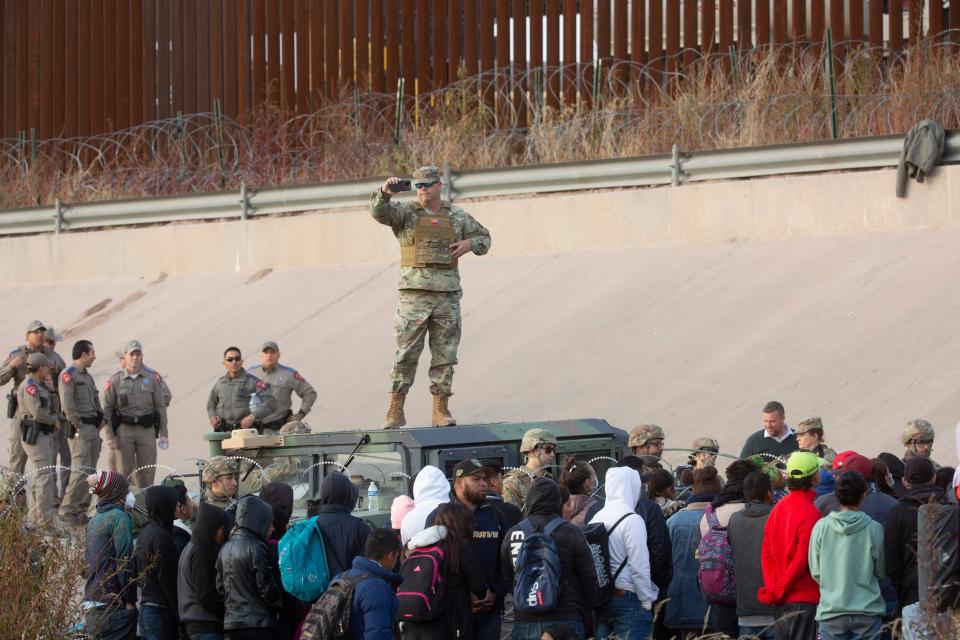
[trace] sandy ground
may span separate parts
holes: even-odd
[[[627,430],[639,422],[657,422],[667,430],[667,446],[686,446],[700,434],[719,437],[722,449],[737,453],[748,433],[760,427],[760,407],[773,398],[786,404],[789,423],[813,415],[823,416],[828,444],[839,450],[853,447],[865,453],[900,452],[899,433],[908,418],[925,417],[938,428],[933,457],[945,465],[957,463],[953,434],[960,398],[957,319],[960,315],[960,228],[907,233],[822,237],[786,241],[505,257],[469,257],[462,262],[464,332],[451,407],[460,423],[599,417]],[[307,421],[317,430],[378,427],[385,409],[392,356],[397,267],[395,263],[358,267],[128,280],[119,277],[77,285],[22,286],[0,289],[6,311],[0,319],[0,333],[11,348],[17,344],[28,321],[36,317],[69,334],[59,350],[68,361],[72,342],[82,337],[93,340],[100,355],[92,370],[100,386],[116,368],[114,353],[130,337],[143,341],[146,363],[163,373],[175,394],[170,415],[172,443],[159,462],[183,466],[183,460],[208,454],[201,437],[207,426],[205,404],[212,382],[222,374],[221,353],[228,344],[242,347],[251,365],[259,360],[258,345],[267,338],[279,341],[285,363],[295,367],[319,390],[319,400]],[[408,422],[418,426],[430,423],[426,356],[408,402]]]

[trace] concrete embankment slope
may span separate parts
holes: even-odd
[[[687,446],[695,436],[712,435],[736,453],[749,431],[759,428],[759,410],[768,399],[783,401],[791,423],[811,415],[823,416],[828,443],[838,450],[855,447],[868,454],[899,450],[899,429],[909,418],[926,417],[938,428],[934,458],[954,465],[953,425],[960,419],[958,375],[960,298],[960,230],[950,187],[960,176],[946,169],[911,200],[893,201],[890,171],[824,177],[817,190],[791,188],[808,177],[698,187],[518,200],[537,224],[498,215],[491,201],[468,207],[492,229],[495,250],[482,259],[470,255],[462,261],[464,334],[451,407],[461,423],[601,416],[626,429],[639,422],[658,422],[668,431],[668,446]],[[184,248],[157,245],[147,254],[124,253],[127,266],[91,280],[6,285],[0,288],[6,311],[0,319],[0,333],[12,347],[34,316],[70,333],[60,350],[68,360],[71,342],[83,336],[94,341],[100,357],[92,369],[100,386],[115,369],[114,352],[130,337],[143,341],[147,363],[166,375],[175,397],[171,411],[172,446],[159,460],[168,463],[207,454],[199,436],[206,430],[205,403],[212,382],[222,373],[221,354],[226,345],[240,345],[253,365],[262,340],[278,340],[286,362],[299,368],[321,395],[308,421],[316,430],[376,426],[382,420],[393,348],[396,260],[382,252],[338,266],[330,264],[262,270],[223,268],[219,272],[139,275],[138,270]],[[695,236],[637,240],[637,228],[651,222],[643,214],[644,199],[679,197],[684,189],[699,189],[705,206],[721,213],[701,218],[710,229],[742,228],[737,238]],[[110,259],[116,237],[129,243],[157,230],[137,229],[19,240],[9,251],[25,250],[42,261],[38,246],[70,241],[72,253],[56,257],[64,262]],[[351,234],[369,234],[371,247],[389,247],[390,234],[359,211],[341,213]],[[425,358],[408,403],[408,421],[417,426],[430,421]],[[761,205],[741,200],[741,209],[710,200],[739,184],[749,200],[760,182],[780,196]],[[569,226],[570,247],[560,248],[537,241],[536,226],[551,243],[563,231],[549,228],[551,215]],[[835,205],[826,212],[824,188],[838,199],[859,198],[861,210],[852,214]],[[634,198],[640,211],[609,211],[609,197]],[[682,210],[650,213],[675,226],[685,218]],[[613,215],[632,222],[632,228],[603,229]],[[277,219],[276,224],[301,224],[320,215]],[[883,199],[885,209],[870,212],[870,198]],[[287,245],[304,246],[309,238],[288,236]],[[871,181],[883,186],[885,194],[872,194]],[[224,251],[211,236],[210,254]],[[599,226],[582,225],[592,213]],[[359,247],[362,236],[343,240]],[[589,226],[594,235],[575,236]]]

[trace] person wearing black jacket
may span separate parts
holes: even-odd
[[[351,568],[354,557],[363,555],[372,527],[365,521],[350,514],[357,504],[358,490],[346,475],[338,472],[330,472],[322,479],[318,500],[311,500],[308,506],[308,517],[317,516],[317,524],[322,534],[327,563],[330,576],[334,576]]]
[[[236,527],[218,555],[216,563],[216,580],[217,590],[224,598],[224,628],[230,640],[271,640],[275,639],[282,590],[266,540],[272,528],[273,515],[271,506],[255,495],[246,495],[236,503]]]
[[[557,606],[547,614],[537,615],[516,611],[513,633],[514,640],[538,640],[549,626],[559,622],[566,625],[583,638],[585,622],[591,614],[598,586],[595,566],[589,546],[581,529],[569,522],[565,522],[552,533],[560,563]],[[559,485],[549,478],[537,478],[532,483],[526,496],[527,520],[537,530],[543,530],[552,519],[561,517],[563,503]],[[515,575],[514,566],[525,536],[520,523],[508,531],[501,548],[501,560],[504,579],[512,590]]]
[[[900,609],[919,602],[918,567],[917,557],[918,551],[918,525],[919,507],[932,502],[942,504],[947,502],[944,491],[935,485],[935,468],[928,458],[916,457],[908,460],[904,471],[903,482],[906,492],[900,499],[899,503],[891,508],[886,517],[884,542],[886,571],[896,588]]]
[[[515,505],[505,501],[502,496],[503,486],[503,467],[501,462],[497,459],[485,459],[482,464],[487,468],[488,472],[487,477],[488,489],[486,494],[487,502],[502,512],[506,519],[508,527],[512,527],[519,523],[523,518],[522,510]]]
[[[209,503],[200,503],[190,540],[180,557],[178,575],[178,603],[179,617],[191,640],[223,640],[224,601],[216,589],[215,564],[219,550],[227,538],[229,523],[223,510]]]
[[[146,489],[145,502],[150,521],[139,534],[136,547],[137,567],[141,583],[141,603],[140,624],[144,640],[177,640],[179,631],[177,584],[179,559],[173,539],[174,516],[176,509],[178,493],[173,487],[153,486]]]

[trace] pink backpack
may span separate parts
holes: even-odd
[[[709,604],[728,605],[736,605],[736,585],[732,549],[729,541],[727,528],[721,526],[712,505],[708,505],[705,510],[709,530],[700,540],[697,550],[697,557],[699,561],[698,578],[703,597]]]

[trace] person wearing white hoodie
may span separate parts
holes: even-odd
[[[441,470],[436,467],[428,465],[420,470],[415,479],[413,487],[413,493],[414,507],[403,518],[400,529],[402,542],[405,546],[414,536],[425,528],[427,517],[440,505],[450,501],[450,484]]]
[[[651,580],[651,571],[645,522],[642,517],[634,511],[642,490],[641,478],[633,469],[616,467],[608,470],[605,477],[606,502],[603,508],[594,515],[590,523],[602,523],[610,531],[609,548],[611,571],[616,575],[614,596],[599,609],[596,632],[597,640],[614,637],[630,640],[647,640],[651,634],[653,623],[652,605],[658,596],[658,589]]]

